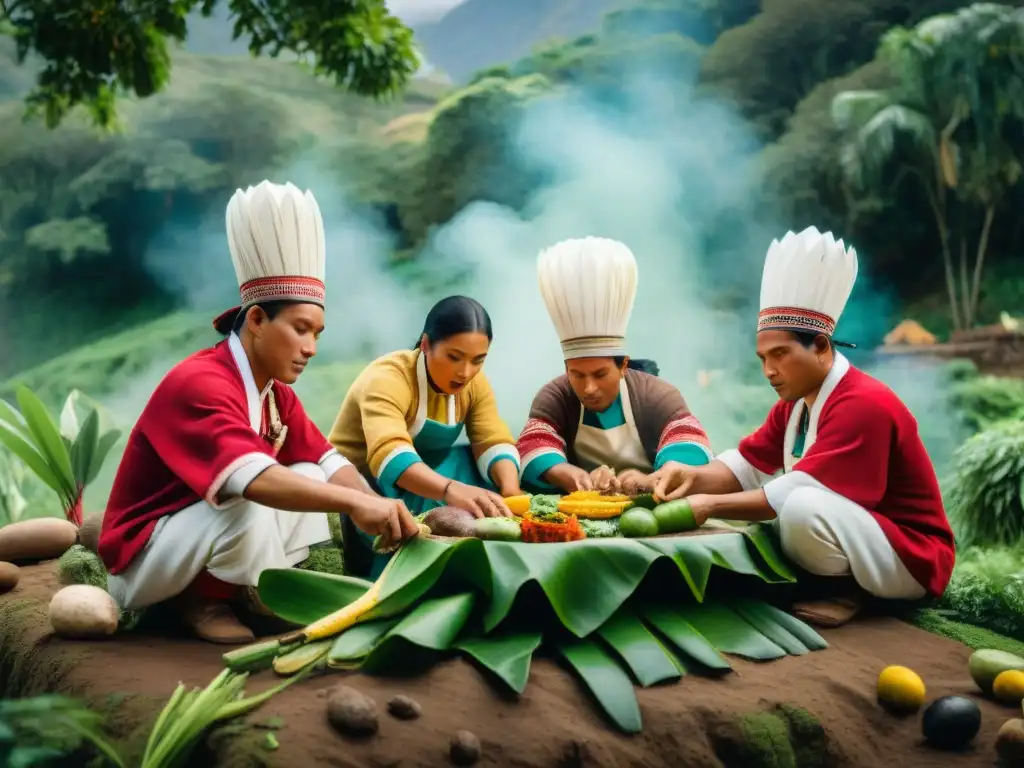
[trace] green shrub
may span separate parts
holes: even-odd
[[[968,439],[954,455],[954,475],[948,487],[947,509],[961,545],[1016,546],[1024,541],[1024,420],[1005,420]]]
[[[1024,416],[1024,381],[993,376],[975,376],[965,375],[963,370],[947,371],[947,375],[955,382],[952,386],[950,398],[951,404],[956,411],[962,424],[973,432],[981,431],[1002,420]]]
[[[957,621],[988,629],[1024,643],[1024,542],[1013,547],[973,548],[961,549],[958,553],[957,566],[952,579],[938,606],[944,615]]]

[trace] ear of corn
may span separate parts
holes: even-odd
[[[332,637],[356,624],[371,610],[378,604],[378,598],[382,583],[387,573],[386,568],[377,581],[362,595],[353,602],[313,623],[302,629],[286,635],[279,640],[282,646],[294,643],[307,643]]]

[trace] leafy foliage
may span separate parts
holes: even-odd
[[[82,750],[87,747],[102,757],[102,764],[123,767],[124,763],[105,735],[102,726],[102,715],[92,711],[81,701],[58,695],[44,695],[30,698],[0,700],[0,764],[9,768],[31,768],[53,764],[54,760],[74,758],[81,762],[86,756]]]
[[[918,180],[930,207],[939,238],[953,325],[957,328],[974,326],[983,272],[995,211],[1023,173],[1012,143],[1024,115],[1020,51],[1024,49],[1024,10],[979,2],[952,14],[928,18],[912,29],[897,26],[883,35],[878,55],[895,77],[890,89],[849,91],[838,94],[833,101],[833,116],[846,138],[839,158],[854,195],[899,183],[901,176]],[[984,222],[976,236],[973,219],[959,233],[952,231],[949,190],[965,208],[981,207]],[[959,272],[954,269],[953,240],[959,234],[961,248]],[[967,249],[976,250],[973,266],[968,267]],[[898,177],[886,173],[897,159]]]
[[[161,0],[144,4],[96,0],[3,0],[0,4],[0,31],[10,34],[16,42],[19,64],[33,54],[44,62],[35,88],[26,99],[30,114],[41,115],[48,127],[56,127],[74,107],[85,104],[94,122],[106,128],[116,125],[115,96],[123,91],[144,99],[162,90],[170,79],[171,63],[167,40],[182,42],[188,36],[187,17],[196,8],[209,17],[219,0]],[[395,93],[417,69],[419,62],[412,45],[412,32],[388,12],[384,0],[351,0],[328,2],[321,0],[225,0],[234,20],[233,39],[248,38],[250,51],[255,57],[266,52],[275,59],[284,50],[309,61],[315,73],[327,75],[359,94],[381,96]]]
[[[1024,643],[1024,546],[1019,544],[1012,547],[967,548],[958,552],[957,565],[953,578],[937,607],[960,621],[989,629]]]
[[[114,428],[101,407],[76,390],[68,396],[61,414],[59,428],[38,397],[24,386],[16,391],[20,412],[0,399],[0,442],[28,467],[45,484],[58,494],[67,518],[78,526],[82,523],[82,496],[84,488],[95,479],[106,457],[120,436],[120,431]]]
[[[998,422],[1007,419],[1019,419],[1024,417],[1024,381],[994,376],[979,376],[968,380],[955,383],[951,389],[951,403],[964,425],[973,432],[984,430]]]
[[[1014,545],[1024,540],[1024,422],[1015,419],[1001,422],[969,439],[956,453],[954,481],[949,491],[949,514],[956,528],[961,545]]]

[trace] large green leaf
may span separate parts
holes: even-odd
[[[0,441],[18,458],[44,483],[59,495],[63,503],[68,503],[67,489],[51,468],[44,456],[40,453],[16,431],[8,427],[6,423],[0,423]]]
[[[99,442],[99,419],[96,412],[92,410],[83,422],[70,448],[70,456],[73,474],[77,486],[84,487]]]
[[[366,657],[362,668],[370,672],[391,671],[405,660],[407,644],[430,651],[445,651],[451,648],[470,616],[476,597],[473,592],[466,592],[423,601],[383,636]]]
[[[358,667],[382,638],[400,621],[401,617],[396,616],[388,618],[362,622],[342,632],[334,641],[328,655],[328,665],[334,668],[353,668]]]
[[[709,669],[720,670],[730,670],[731,666],[718,652],[712,642],[675,611],[667,606],[657,605],[646,605],[641,608],[644,620],[657,630],[670,644],[682,654],[684,665],[689,657]],[[703,610],[704,606],[702,605],[696,609]]]
[[[542,641],[541,632],[525,632],[506,635],[500,634],[463,639],[456,643],[455,648],[465,653],[506,684],[517,694],[521,694],[527,684],[532,657]]]
[[[86,475],[84,482],[85,486],[91,484],[97,477],[108,455],[121,436],[121,431],[116,429],[105,431],[99,439]]]
[[[21,415],[9,404],[0,398],[0,427],[4,422],[17,432],[23,439],[32,440],[31,434]]]
[[[677,680],[682,677],[683,672],[677,665],[671,655],[635,614],[631,609],[623,608],[598,629],[597,633],[622,659],[629,668],[640,685],[645,687],[669,680]]]
[[[555,643],[556,649],[575,671],[616,727],[627,733],[639,733],[642,729],[642,717],[632,681],[616,660],[596,643],[588,639],[566,639]]]
[[[719,651],[755,660],[767,660],[780,658],[787,655],[784,649],[766,637],[734,611],[720,603],[706,603],[698,607],[684,606],[677,609],[682,618],[702,635]]]
[[[73,472],[68,449],[55,422],[40,399],[26,387],[19,386],[16,393],[20,411],[33,438],[37,449],[51,467],[54,474],[64,486],[67,493],[72,499],[76,497],[78,491]]]
[[[371,583],[358,578],[294,569],[268,569],[260,574],[258,589],[259,596],[264,605],[280,618],[301,625],[308,625],[344,607],[360,597],[370,588]]]
[[[746,598],[729,601],[729,607],[735,611],[768,638],[782,647],[791,655],[799,655],[812,650],[821,650],[827,648],[827,644],[823,638],[809,626],[787,613],[767,603]]]
[[[438,582],[454,550],[454,546],[444,541],[419,535],[405,543],[395,554],[381,577],[381,584],[376,607],[368,614],[368,618],[386,617],[400,613],[415,603]],[[468,542],[479,541],[474,539]]]

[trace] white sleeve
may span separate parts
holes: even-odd
[[[721,462],[727,466],[739,482],[744,492],[764,487],[772,478],[772,476],[762,472],[747,461],[737,449],[730,449],[717,455],[716,460]]]

